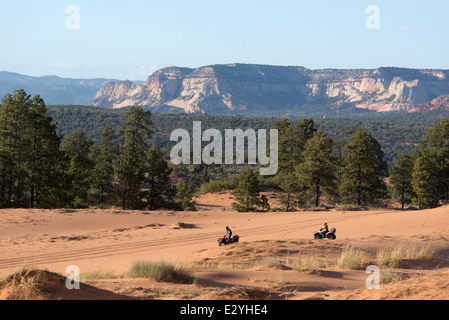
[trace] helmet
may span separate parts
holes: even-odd
[[[324,224],[326,227],[327,223],[327,222],[325,222]]]

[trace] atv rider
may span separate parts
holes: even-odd
[[[324,238],[328,232],[329,234],[329,228],[327,223],[326,222],[322,225],[324,225],[324,227],[320,229],[320,233]]]
[[[226,231],[227,231],[225,236],[227,239],[227,241],[230,245],[232,238],[232,231],[227,225],[226,227]]]

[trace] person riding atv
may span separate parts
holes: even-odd
[[[320,229],[320,232],[323,237],[325,237],[328,232],[329,232],[329,228],[327,223],[326,222],[322,225],[324,225],[324,227]]]
[[[327,223],[324,223],[324,227],[314,233],[314,239],[324,239],[326,238],[331,240],[335,240],[336,238],[336,228],[332,228],[330,231]]]
[[[226,227],[226,235],[225,235],[221,238],[218,239],[218,243],[220,247],[234,243],[238,243],[240,239],[241,238],[237,235],[233,236],[232,230],[228,227]]]
[[[232,230],[228,227],[230,226],[226,226],[226,233],[225,237],[227,238],[227,242],[230,243],[231,243],[232,239]]]

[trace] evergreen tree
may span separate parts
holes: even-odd
[[[184,210],[196,211],[196,208],[194,203],[193,200],[192,201],[195,191],[194,182],[194,178],[192,175],[188,180],[184,179],[181,179],[176,188],[176,197],[177,199],[180,203],[181,208]]]
[[[285,170],[281,170],[276,176],[277,184],[279,188],[283,191],[280,201],[285,206],[284,210],[288,212],[293,211],[299,202],[305,202],[298,195],[297,193],[300,192],[300,184],[295,174],[290,173]]]
[[[39,208],[45,201],[50,196],[49,189],[58,184],[55,179],[59,178],[53,174],[58,164],[58,160],[61,156],[60,146],[61,142],[61,137],[57,135],[56,125],[53,124],[53,119],[47,116],[47,110],[44,102],[38,95],[31,100],[28,119],[29,121],[28,131],[29,129],[30,149],[26,161],[26,166],[29,180],[27,185],[30,208]]]
[[[236,202],[231,205],[234,209],[240,212],[247,212],[256,211],[259,204],[259,196],[258,177],[251,168],[247,168],[239,177],[239,182],[237,187],[235,190],[236,198]]]
[[[436,188],[434,191],[434,204],[438,205],[439,201],[445,201],[449,199],[449,119],[444,118],[439,122],[435,122],[433,126],[429,130],[423,142],[424,142],[423,147],[425,148],[428,155],[427,159],[431,160],[431,164],[434,174],[431,178],[435,180],[436,184]]]
[[[295,198],[295,194],[301,190],[304,186],[300,185],[295,175],[296,167],[302,162],[302,153],[307,142],[313,136],[316,131],[313,119],[304,119],[298,124],[295,126],[285,119],[276,123],[276,127],[279,131],[278,156],[279,169],[277,174],[277,178],[279,182],[279,187],[284,191],[285,196],[282,198],[288,212],[294,209]]]
[[[88,194],[91,184],[91,179],[93,166],[93,162],[90,157],[90,150],[93,144],[93,141],[88,140],[84,132],[80,131],[75,131],[64,141],[63,150],[68,156],[70,160],[70,164],[68,172],[72,180],[72,186],[71,190],[72,194],[72,206],[78,208],[84,208],[89,206],[88,198]]]
[[[435,196],[438,186],[438,182],[434,178],[435,171],[431,160],[423,152],[415,159],[413,170],[411,183],[412,183],[413,190],[416,195],[418,207],[419,211],[425,207],[436,207],[438,203],[436,202]]]
[[[92,181],[94,194],[100,204],[105,204],[106,202],[110,202],[114,192],[113,184],[114,172],[114,162],[118,153],[118,148],[113,143],[115,138],[115,134],[109,123],[100,135],[101,146],[99,147],[98,154],[95,159],[95,165],[94,165]]]
[[[146,139],[151,137],[153,133],[151,129],[152,124],[151,119],[151,112],[145,111],[140,107],[131,107],[126,114],[126,118],[122,126],[121,132],[122,136],[121,150],[118,174],[119,179],[118,190],[121,205],[123,209],[142,209],[146,206],[143,200],[144,196],[141,187],[145,179],[145,171],[147,167],[147,153],[148,147]]]
[[[279,159],[279,171],[286,171],[290,173],[294,172],[296,167],[301,161],[301,154],[307,141],[312,138],[316,130],[312,119],[303,119],[296,127],[285,119],[276,123],[276,127],[279,131],[279,153],[278,157]]]
[[[23,90],[17,90],[12,94],[8,94],[3,97],[0,109],[0,203],[1,207],[26,207],[35,208],[40,207],[46,202],[46,198],[52,197],[49,193],[56,183],[53,175],[58,165],[57,159],[61,156],[59,148],[61,139],[56,132],[56,126],[52,124],[53,118],[46,116],[47,110],[44,102],[38,95],[32,98]]]
[[[269,211],[270,209],[269,201],[267,197],[264,195],[263,194],[260,198],[260,206],[262,207],[262,211]]]
[[[316,207],[320,205],[321,196],[323,192],[327,195],[332,195],[336,189],[336,160],[333,153],[333,143],[332,139],[328,138],[326,134],[320,131],[317,131],[312,138],[306,142],[304,150],[302,154],[303,162],[299,164],[296,171],[296,175],[300,183],[306,187],[307,199],[312,198]]]
[[[387,164],[383,158],[383,153],[379,144],[367,131],[362,130],[358,130],[353,133],[350,141],[345,146],[343,152],[345,165],[342,171],[342,182],[340,186],[342,199],[346,203],[354,203],[360,206],[368,204],[377,201],[386,195],[386,186],[383,180],[387,170]]]
[[[25,207],[29,204],[26,198],[26,183],[27,177],[26,164],[26,160],[29,156],[31,144],[29,132],[29,122],[31,96],[27,95],[22,89],[6,96],[2,100],[0,138],[0,150],[2,161],[2,203],[3,207]]]
[[[401,203],[401,208],[404,209],[405,203],[413,198],[412,176],[414,164],[413,159],[410,155],[401,154],[394,164],[391,170],[391,177],[393,185],[393,196],[400,199]]]
[[[315,125],[314,120],[310,118],[305,118],[307,119],[302,119],[298,125],[299,134],[300,138],[300,149],[304,149],[306,142],[313,137],[316,132],[318,131],[315,127]]]
[[[148,150],[148,159],[147,163],[148,167],[145,180],[147,184],[147,203],[149,210],[155,210],[169,206],[169,203],[172,199],[174,191],[172,186],[170,184],[170,175],[172,171],[167,162],[164,158],[160,148],[154,145]]]
[[[50,182],[46,189],[46,193],[40,197],[41,207],[54,209],[59,208],[73,207],[73,192],[72,194],[73,181],[72,176],[69,174],[71,162],[70,157],[66,153],[61,150],[57,159],[55,159],[52,168],[45,173],[45,178]]]

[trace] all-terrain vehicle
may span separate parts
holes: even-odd
[[[318,231],[314,233],[314,239],[326,239],[324,238],[331,240],[335,240],[336,238],[336,228],[332,228],[329,232],[322,232]]]
[[[228,242],[228,238],[226,236],[222,238],[219,238],[218,241],[219,246],[223,246],[234,243],[238,243],[239,241],[239,236],[237,235],[233,237],[232,237],[230,242]]]

